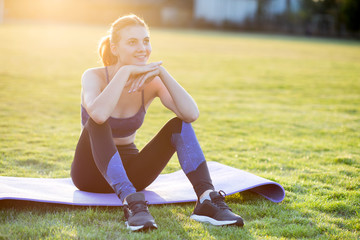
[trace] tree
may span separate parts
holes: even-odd
[[[349,32],[355,33],[360,31],[360,0],[302,0],[302,11],[301,16],[303,21],[308,24],[315,15],[326,15],[331,16],[334,20],[335,27],[339,36],[341,32],[344,25]]]
[[[341,11],[341,17],[347,29],[348,30],[352,32],[359,32],[360,30],[360,1],[358,0],[344,0],[340,2],[342,2]]]
[[[267,9],[269,2],[270,4],[270,0],[257,0],[257,6],[255,20],[256,18],[256,26],[258,29],[262,29],[263,23],[265,23],[266,13],[266,7]]]

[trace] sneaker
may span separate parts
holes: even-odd
[[[217,192],[214,191],[210,193],[210,199],[205,199],[203,202],[197,201],[194,211],[190,218],[197,221],[202,222],[206,222],[217,226],[230,225],[243,226],[244,222],[242,218],[238,215],[234,214],[230,208],[226,204],[224,201],[225,199],[225,192],[221,191]]]
[[[139,231],[144,230],[157,229],[157,226],[147,207],[147,202],[145,201],[145,197],[143,193],[134,193],[132,194],[127,196],[126,198],[127,204],[124,204],[123,211],[124,209],[124,214],[127,221],[125,223],[128,229],[132,231]]]

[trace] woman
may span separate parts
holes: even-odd
[[[181,167],[192,184],[198,198],[196,206],[191,218],[198,221],[210,223],[216,225],[244,225],[241,217],[231,212],[230,208],[224,203],[224,193],[214,191],[205,159],[190,123],[198,118],[199,112],[196,104],[192,98],[167,71],[160,62],[147,63],[151,52],[148,27],[143,20],[134,15],[128,15],[120,18],[113,23],[109,35],[103,39],[99,47],[99,52],[105,67],[93,68],[86,70],[82,77],[82,94],[81,99],[82,123],[83,129],[76,149],[71,171],[71,175],[74,183],[80,190],[93,192],[106,193],[115,192],[123,203],[127,227],[133,231],[158,228],[147,207],[144,194],[136,192],[142,190],[152,183],[161,172],[176,150]],[[171,119],[149,143],[139,152],[134,143],[136,131],[142,125],[146,111],[155,97],[159,97],[163,105],[175,113],[177,117]]]

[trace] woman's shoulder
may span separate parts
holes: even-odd
[[[106,79],[106,71],[105,67],[93,67],[95,68],[90,68],[84,71],[83,76],[84,77],[97,77],[103,79],[105,77]]]
[[[93,85],[94,84],[102,86],[107,84],[106,77],[106,71],[105,67],[93,67],[95,68],[90,68],[84,71],[83,75],[82,76],[82,84],[89,84]]]

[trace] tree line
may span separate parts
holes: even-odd
[[[267,18],[267,12],[266,10],[269,6],[271,0],[257,0],[258,2],[254,26],[255,29],[264,30],[272,30],[276,27],[286,32],[293,32],[318,35],[330,35],[339,36],[348,35],[359,36],[360,28],[360,0],[300,0],[300,9],[296,12],[291,11],[291,0],[286,0],[286,10],[285,12],[270,19]]]

